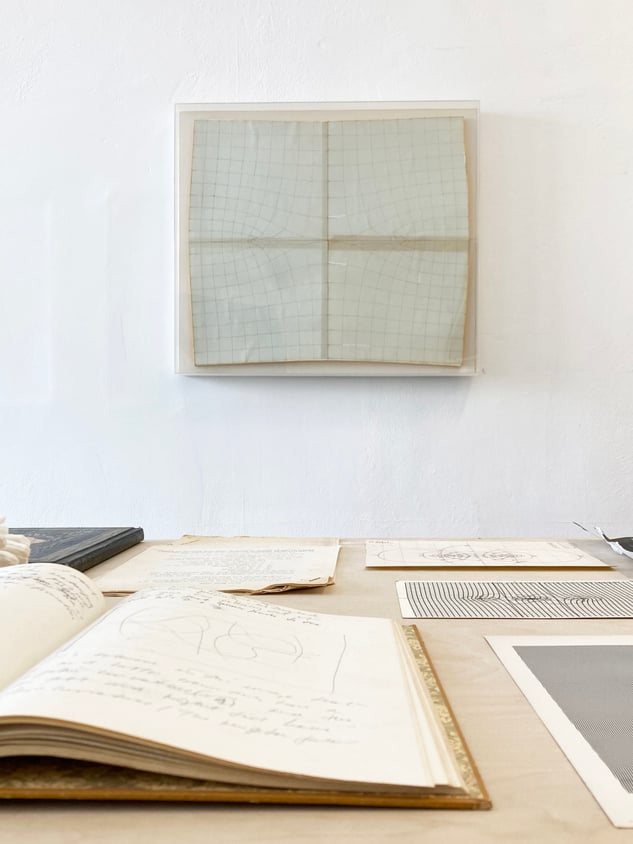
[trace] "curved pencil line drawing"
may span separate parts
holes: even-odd
[[[574,548],[551,547],[548,551],[548,559],[543,561],[535,554],[527,550],[514,550],[502,547],[479,550],[467,542],[445,544],[437,543],[430,548],[428,541],[418,545],[406,543],[397,543],[397,549],[391,547],[376,553],[377,558],[388,564],[453,567],[468,566],[495,566],[510,567],[514,566],[571,565],[583,560],[583,554]]]
[[[273,679],[276,672],[283,673],[283,682],[322,693],[334,691],[337,677],[348,645],[343,634],[314,637],[314,647],[309,637],[304,641],[289,628],[280,635],[279,628],[256,621],[250,624],[242,617],[237,619],[227,611],[217,615],[196,614],[190,615],[162,609],[152,608],[138,610],[123,617],[118,623],[118,634],[122,639],[135,642],[135,647],[166,657],[201,665],[214,665],[227,668],[243,675]]]
[[[277,637],[267,636],[251,631],[241,623],[234,622],[229,627],[227,631],[215,637],[213,641],[213,647],[218,654],[231,659],[242,660],[274,661],[294,663],[303,656],[303,648],[296,636]]]
[[[330,694],[334,694],[336,690],[336,682],[337,678],[343,659],[345,653],[347,648],[347,639],[345,635],[346,634],[342,634],[342,642],[343,642],[334,671],[332,676],[332,680],[330,690]]]

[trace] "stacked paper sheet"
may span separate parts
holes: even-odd
[[[0,566],[5,566],[14,565],[27,562],[29,557],[31,540],[27,537],[14,534],[9,534],[9,529],[5,522],[5,517],[0,517]]]

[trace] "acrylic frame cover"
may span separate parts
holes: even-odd
[[[176,372],[191,375],[412,376],[476,374],[478,102],[365,103],[176,105]],[[441,314],[443,321],[463,319],[461,358],[453,349],[450,363],[406,362],[407,352],[423,358],[423,351],[399,350],[397,338],[388,349],[389,336],[356,329],[375,327],[377,318],[414,313],[405,295],[398,302],[399,291],[406,291],[428,269],[432,284],[438,263],[455,272],[462,286],[455,295],[464,297],[457,316]],[[422,190],[443,191],[445,153],[439,145],[426,162],[414,153],[410,162],[407,150],[415,147],[421,134],[445,145],[446,132],[463,137],[463,148],[454,147],[452,162],[463,159],[463,194],[457,198],[456,235],[447,237],[444,212],[429,220],[413,176],[403,177],[401,158],[423,175]],[[353,197],[368,170],[364,145],[376,144],[403,127],[405,134],[397,140],[395,157],[386,151],[379,163],[371,162],[371,178],[400,179],[400,192],[409,196],[396,217],[385,189],[370,196],[388,197],[376,226],[378,236],[367,239],[356,235],[367,223],[367,202]],[[265,314],[259,326],[251,322],[253,335],[246,341],[260,360],[218,360],[224,353],[217,336],[210,352],[203,336],[211,307],[224,314],[225,322],[235,324],[235,313],[227,313],[234,296],[242,297],[242,314]],[[286,315],[303,306],[288,302],[267,321],[264,298],[273,266],[282,266],[280,272],[295,279],[306,277],[303,321],[294,335],[287,329]],[[361,301],[370,280],[392,265],[407,278],[389,293],[390,304]],[[286,359],[265,361],[256,344],[267,342],[283,322],[284,343],[297,341],[272,352]],[[259,183],[251,182],[252,197],[240,194],[242,158]],[[211,304],[204,300],[209,280],[219,286]],[[406,322],[409,344],[419,342],[414,322]],[[354,322],[349,324],[349,290],[356,297]],[[321,194],[314,173],[329,172]],[[276,185],[288,186],[290,169],[294,180],[291,188],[272,196]],[[261,141],[262,133],[268,142],[265,161]],[[326,264],[326,284],[318,276]],[[323,289],[330,298],[319,304]],[[299,181],[308,172],[311,182]],[[210,227],[215,237],[206,239]],[[333,351],[335,359],[323,359]]]

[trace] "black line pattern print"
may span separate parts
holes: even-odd
[[[616,581],[403,581],[402,586],[404,592],[403,617],[420,618],[633,618],[633,581]],[[405,602],[409,607],[412,615],[406,615]]]
[[[633,794],[633,645],[593,645],[534,646],[515,646],[515,651],[628,793]]]

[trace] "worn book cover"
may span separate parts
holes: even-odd
[[[10,533],[23,535],[32,539],[29,558],[29,562],[62,564],[84,571],[141,542],[144,538],[143,528],[137,527],[65,527],[47,528],[18,527],[10,529]]]

